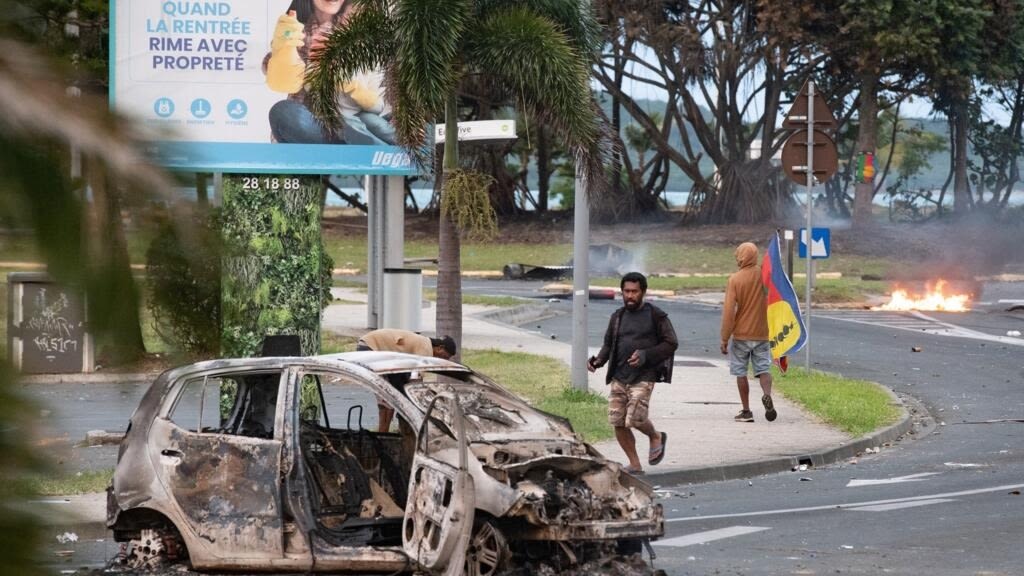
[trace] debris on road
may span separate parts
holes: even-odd
[[[112,445],[116,445],[120,443],[124,436],[124,432],[120,432],[101,430],[91,430],[86,433],[84,441],[85,445],[90,446]]]
[[[915,346],[911,348],[911,351],[917,353],[922,351],[922,348],[918,346]]]

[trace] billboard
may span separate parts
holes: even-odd
[[[405,175],[416,173],[408,155],[396,145],[388,105],[384,98],[382,73],[365,70],[339,88],[337,102],[345,124],[343,129],[327,133],[310,113],[302,79],[306,66],[329,31],[351,16],[352,3],[344,0],[226,0],[207,2],[156,0],[111,0],[110,98],[113,108],[144,123],[152,132],[151,151],[156,160],[169,168],[205,172],[256,173]]]

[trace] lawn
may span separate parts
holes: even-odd
[[[879,386],[867,381],[847,379],[837,375],[815,371],[808,372],[802,368],[793,367],[783,377],[773,367],[774,388],[788,399],[795,402],[827,423],[856,437],[866,434],[895,422],[900,413],[889,394]]]

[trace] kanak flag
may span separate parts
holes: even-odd
[[[795,291],[783,268],[778,233],[775,233],[771,239],[762,263],[762,280],[767,293],[767,317],[772,358],[780,361],[780,366],[785,371],[785,356],[796,352],[805,345],[807,337]]]

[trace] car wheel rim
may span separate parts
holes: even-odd
[[[498,573],[508,554],[508,548],[506,538],[489,522],[484,522],[477,528],[471,541],[467,555],[465,572],[470,576],[492,576]]]

